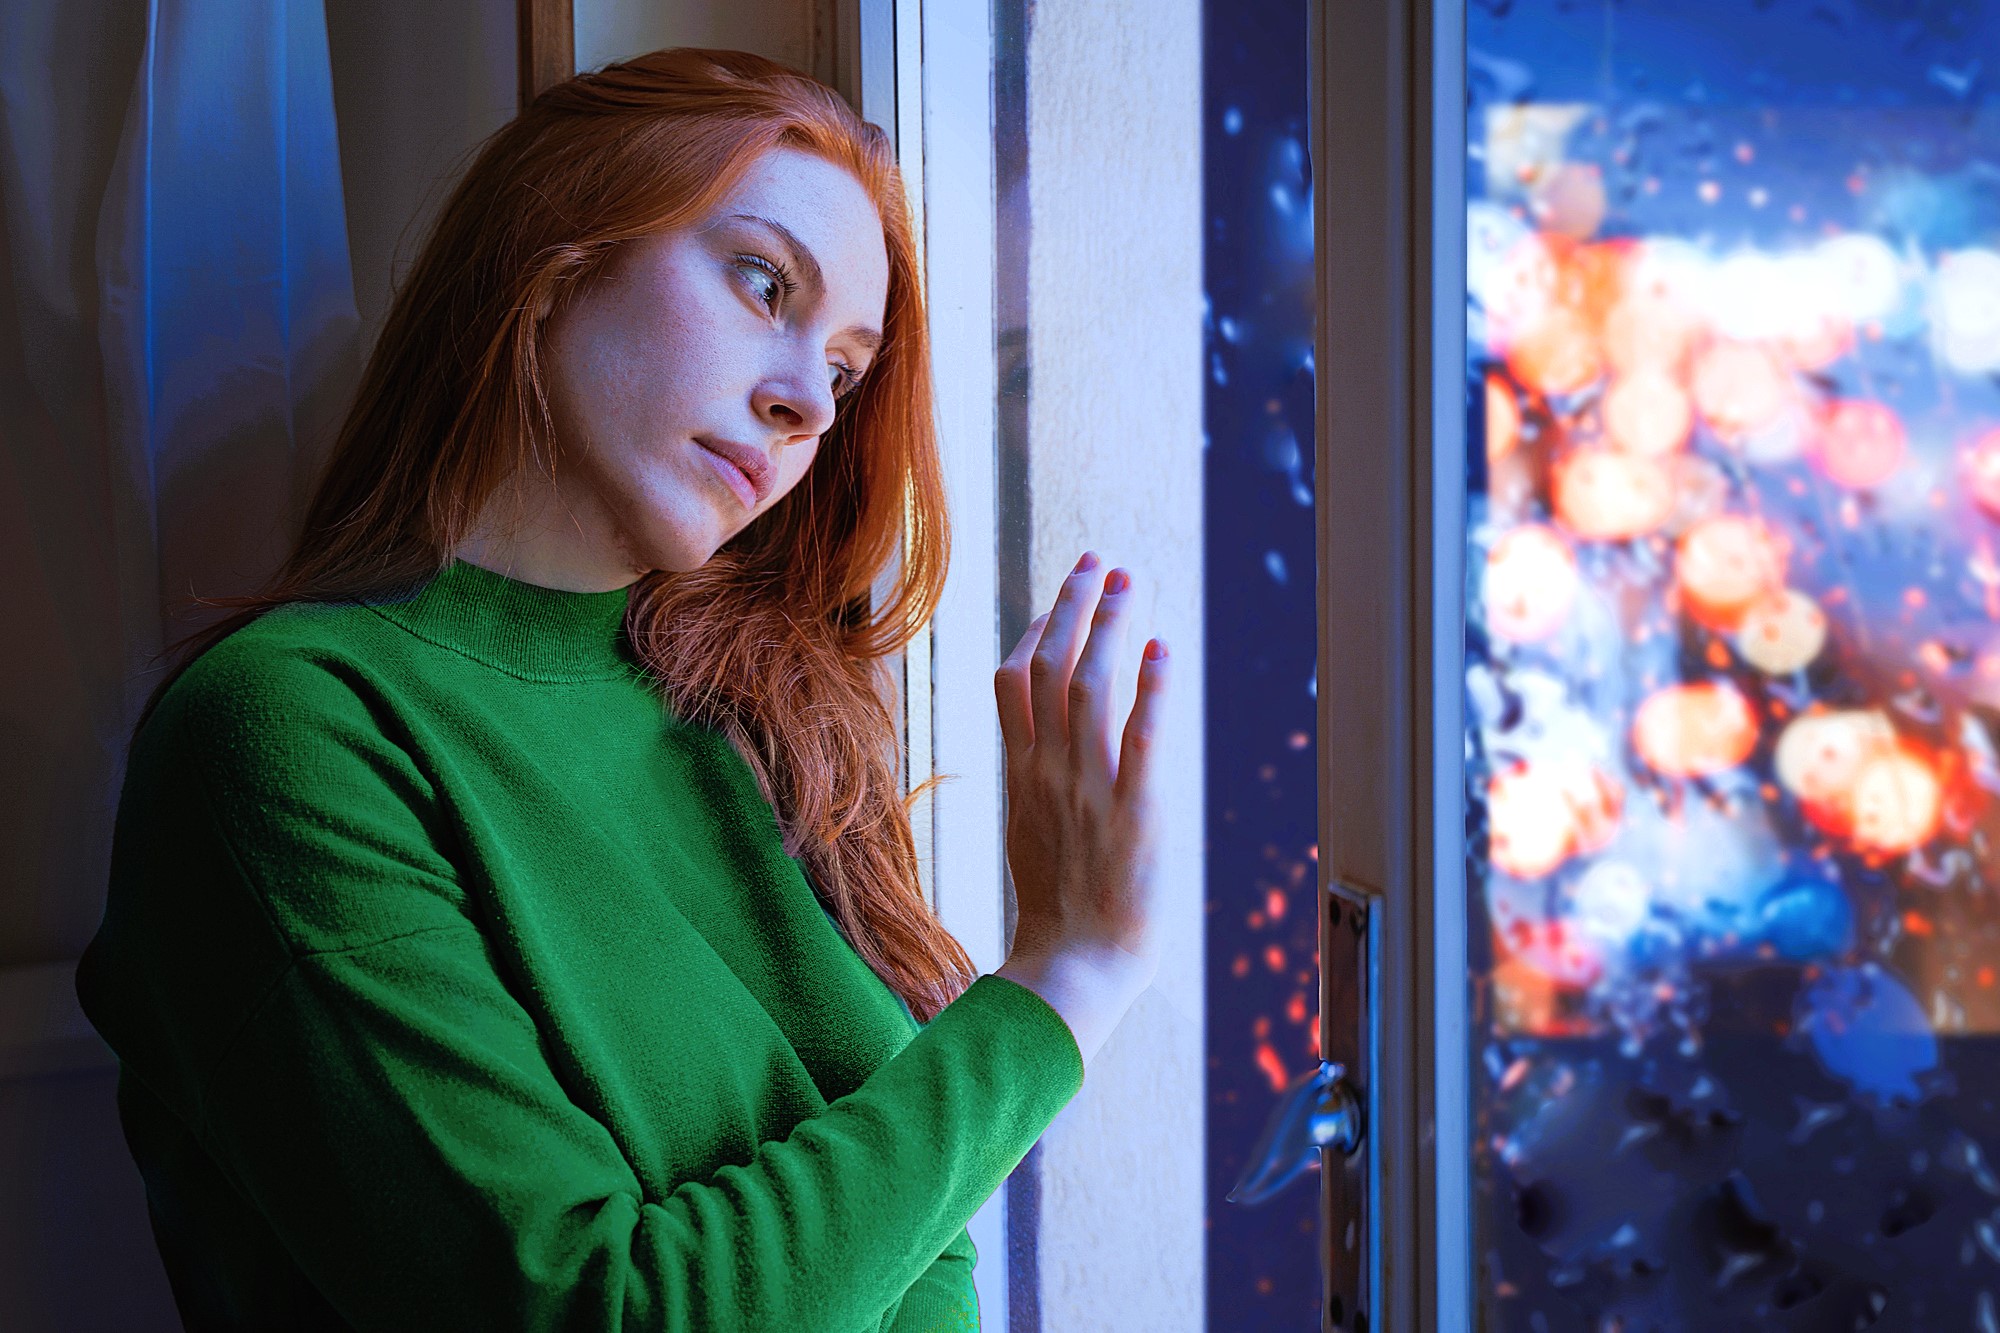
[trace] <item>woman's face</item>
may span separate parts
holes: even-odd
[[[868,371],[882,336],[889,268],[879,215],[860,183],[845,169],[806,152],[782,147],[762,155],[709,213],[686,226],[623,245],[584,294],[552,319],[548,330],[550,397],[559,446],[555,499],[514,543],[518,576],[583,591],[618,588],[653,570],[692,571],[796,485],[809,467],[841,397]]]

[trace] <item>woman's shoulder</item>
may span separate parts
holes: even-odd
[[[198,738],[206,747],[240,748],[259,739],[308,729],[331,714],[351,713],[364,696],[380,694],[375,685],[384,656],[396,649],[395,635],[381,618],[363,605],[292,602],[273,607],[195,656],[161,696],[140,736]]]

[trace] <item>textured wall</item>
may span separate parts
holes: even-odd
[[[1109,1040],[1078,1097],[1044,1136],[1040,1260],[1043,1327],[1051,1333],[1109,1333],[1114,1330],[1199,1330],[1204,1286],[1202,1058],[1203,1015],[1202,510],[1200,7],[1198,0],[1100,0],[1034,7],[1029,41],[1031,446],[1034,607],[1044,609],[1082,549],[1133,570],[1139,602],[1122,690],[1130,700],[1138,648],[1149,633],[1166,639],[1173,658],[1164,791],[1167,940],[1159,977]]]

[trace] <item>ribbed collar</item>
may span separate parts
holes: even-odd
[[[408,599],[371,603],[379,614],[426,640],[525,680],[567,682],[616,678],[631,673],[638,662],[622,629],[631,587],[605,592],[571,592],[514,579],[461,559],[456,559]]]

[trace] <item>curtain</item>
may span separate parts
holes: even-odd
[[[323,0],[10,0],[0,7],[0,467],[0,560],[10,575],[12,639],[0,659],[0,970],[74,960],[100,919],[112,824],[129,727],[160,674],[153,655],[209,616],[173,607],[188,596],[248,592],[282,561],[356,373],[357,336]]]

